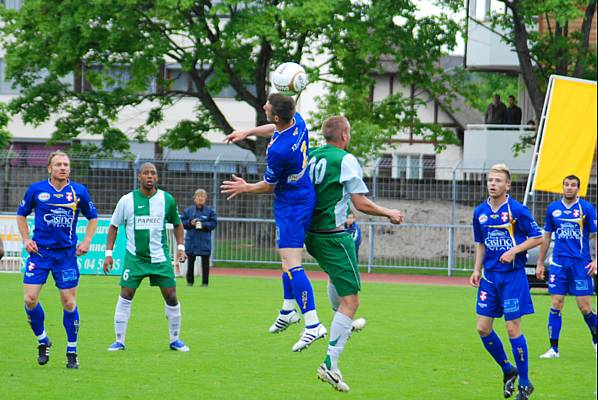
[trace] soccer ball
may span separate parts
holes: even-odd
[[[285,95],[290,95],[299,93],[307,86],[308,80],[307,74],[301,65],[293,62],[285,62],[287,63],[280,64],[273,73],[272,81],[276,89],[281,93]]]

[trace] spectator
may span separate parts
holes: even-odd
[[[347,233],[351,234],[355,243],[356,255],[357,260],[359,260],[359,248],[362,241],[362,236],[361,231],[358,225],[355,220],[355,217],[353,213],[348,213],[347,220],[345,224],[345,229]]]
[[[501,100],[499,94],[494,94],[492,102],[488,107],[485,116],[485,124],[505,124],[506,106]]]
[[[520,125],[522,118],[522,112],[521,108],[516,105],[514,96],[510,95],[508,98],[508,106],[506,110],[505,117],[505,124],[514,125]]]
[[[185,247],[188,260],[186,278],[188,286],[193,286],[194,282],[194,266],[197,255],[201,257],[202,271],[202,286],[207,288],[209,279],[209,267],[211,251],[211,231],[217,227],[217,217],[215,211],[210,207],[206,206],[207,194],[204,189],[196,189],[194,196],[194,205],[187,208],[182,213],[181,218],[184,227],[187,231],[185,241]]]

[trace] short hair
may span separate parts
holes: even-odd
[[[202,196],[207,197],[207,193],[206,190],[202,189],[203,188],[198,188],[194,193],[194,198],[198,196],[199,195],[204,195]]]
[[[515,96],[511,95],[509,95],[508,98],[511,99],[515,100]]]
[[[575,180],[577,182],[577,186],[580,187],[580,180],[577,176],[572,174],[567,176],[563,179],[563,185],[566,179],[567,180]]]
[[[502,173],[506,175],[508,181],[510,182],[511,180],[510,170],[506,164],[495,164],[489,169],[488,173],[493,172],[498,173]]]
[[[140,174],[144,168],[144,167],[148,166],[152,166],[154,170],[156,170],[157,173],[157,168],[154,163],[149,162],[145,162],[139,166],[137,173]]]
[[[496,93],[492,96],[495,97],[500,98],[500,95]]]
[[[341,137],[341,132],[345,129],[349,130],[350,126],[349,122],[346,117],[342,116],[332,116],[325,120],[322,126],[322,133],[324,137],[327,142],[331,142],[338,141]]]
[[[279,117],[283,122],[287,123],[291,122],[295,113],[295,102],[292,97],[283,95],[279,93],[273,93],[269,95],[268,100],[272,107],[272,114]]]
[[[60,150],[56,150],[56,151],[51,152],[48,157],[48,166],[50,166],[54,158],[58,156],[63,156],[69,158],[70,161],[69,155],[64,152],[65,151]]]

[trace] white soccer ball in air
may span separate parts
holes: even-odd
[[[285,95],[292,95],[300,92],[308,85],[308,77],[303,67],[299,64],[292,62],[286,62],[278,66],[274,72],[272,77],[272,81],[276,89],[281,93]]]

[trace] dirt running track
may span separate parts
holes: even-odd
[[[441,286],[468,286],[468,278],[464,277],[432,276],[391,274],[371,273],[361,273],[361,280],[365,282],[404,284],[438,285]],[[241,268],[225,268],[217,267],[211,269],[210,275],[231,276],[241,276],[271,278],[280,278],[281,270]],[[324,272],[318,271],[307,271],[308,276],[312,279],[324,280],[328,277]]]

